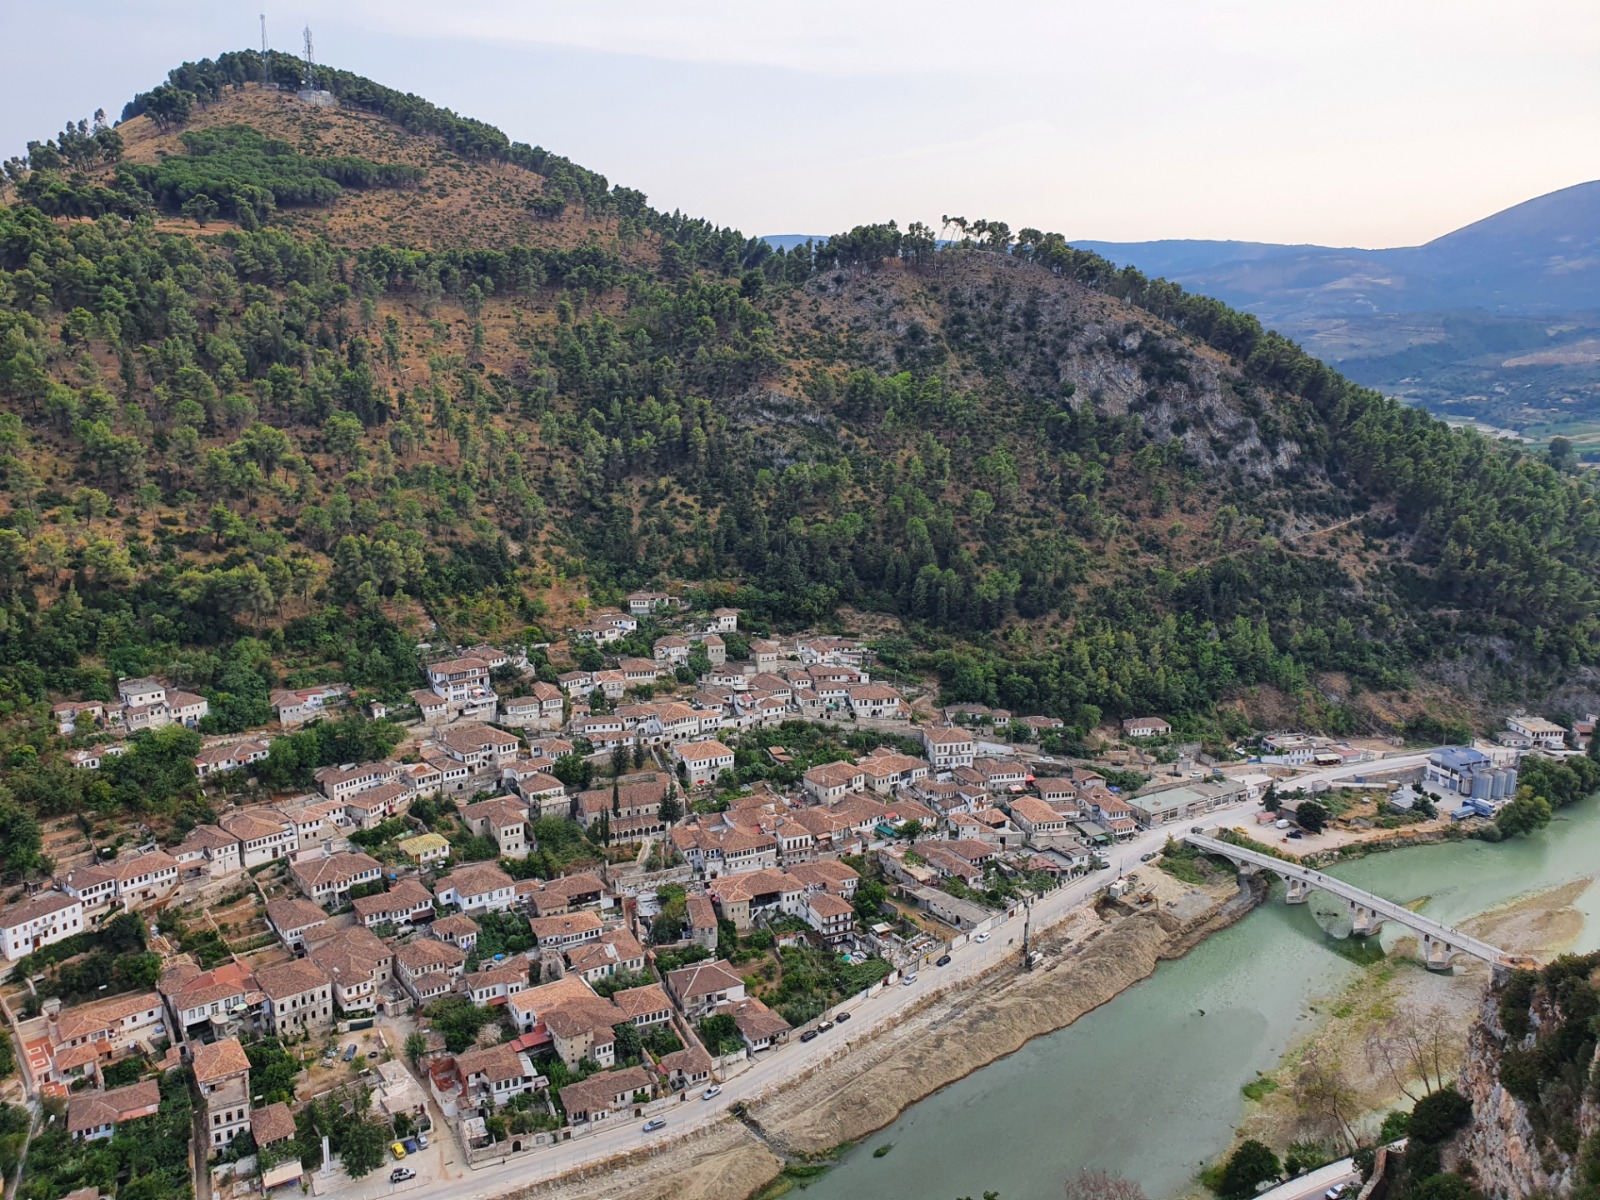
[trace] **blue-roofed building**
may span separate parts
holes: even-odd
[[[1423,786],[1477,799],[1502,801],[1515,794],[1516,772],[1514,768],[1498,767],[1488,755],[1469,747],[1449,746],[1431,752],[1425,772]]]

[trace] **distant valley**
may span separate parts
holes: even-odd
[[[1418,246],[1376,250],[1234,241],[1168,240],[1129,243],[1080,241],[1073,245],[1247,310],[1357,381],[1445,416],[1543,441],[1558,435],[1570,437],[1585,457],[1600,461],[1600,180],[1540,196]],[[807,240],[801,235],[768,239],[785,247]]]

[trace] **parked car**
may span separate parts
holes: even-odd
[[[848,1011],[841,1011],[836,1014],[835,1021],[837,1023],[842,1023],[851,1019],[852,1014]]]
[[[905,977],[902,982],[902,986],[909,987],[916,983],[918,978],[917,974],[913,972]]]
[[[815,1028],[807,1031],[802,1034],[800,1040],[803,1042],[809,1042],[813,1040],[818,1036],[818,1032]]]
[[[991,935],[989,931],[984,931],[975,935],[973,939],[976,943],[985,943],[990,939]]]
[[[649,1133],[659,1130],[665,1127],[667,1123],[664,1118],[657,1117],[650,1120],[645,1123],[642,1128],[642,1132]]]
[[[421,1148],[417,1141],[412,1138],[405,1138],[402,1143],[407,1152],[413,1154],[418,1152]]]
[[[1156,852],[1148,852],[1140,856],[1140,862],[1149,862],[1156,858],[1157,856]]]
[[[394,1158],[398,1160],[406,1157],[407,1152],[404,1146],[401,1142],[397,1141],[391,1144],[390,1150]]]
[[[346,1062],[351,1061],[355,1056],[357,1052],[357,1047],[353,1042],[347,1046],[342,1058]]]
[[[702,1095],[702,1099],[708,1101],[712,1099],[721,1093],[722,1089],[720,1085],[713,1084],[713,1085],[705,1089]]]
[[[936,967],[943,967],[949,965],[952,960],[950,954],[944,954],[937,959],[935,963]]]
[[[401,1167],[393,1169],[389,1177],[391,1184],[413,1180],[417,1177],[415,1170],[408,1168]]]
[[[429,1145],[429,1141],[426,1132],[417,1132],[415,1140],[420,1149],[427,1149]]]
[[[819,1033],[831,1030],[835,1026],[833,1021],[824,1020],[818,1024],[817,1029]]]

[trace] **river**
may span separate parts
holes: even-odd
[[[1287,906],[1277,897],[1067,1028],[1042,1038],[908,1109],[897,1122],[845,1155],[839,1166],[806,1186],[806,1200],[952,1200],[998,1190],[1001,1200],[1049,1200],[1060,1195],[1062,1181],[1082,1168],[1101,1168],[1138,1181],[1155,1200],[1187,1191],[1198,1169],[1224,1150],[1245,1110],[1241,1086],[1277,1065],[1284,1051],[1315,1019],[1308,1007],[1356,969],[1321,929],[1311,906]],[[1390,851],[1337,866],[1328,872],[1402,904],[1428,896],[1423,912],[1450,925],[1520,896],[1600,873],[1600,802],[1593,798],[1559,812],[1554,824],[1532,837],[1493,846],[1472,840]],[[1577,949],[1600,948],[1600,888],[1591,888],[1578,903],[1586,921]],[[891,1153],[874,1159],[872,1149],[892,1143]],[[1384,929],[1385,942],[1407,931]]]

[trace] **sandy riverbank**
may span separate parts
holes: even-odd
[[[1281,1151],[1297,1140],[1323,1141],[1331,1134],[1326,1121],[1310,1116],[1296,1099],[1297,1083],[1311,1061],[1332,1065],[1348,1090],[1347,1106],[1353,1126],[1375,1131],[1385,1112],[1412,1104],[1388,1068],[1377,1043],[1401,1014],[1437,1014],[1450,1035],[1439,1043],[1438,1067],[1447,1080],[1458,1072],[1466,1049],[1466,1037],[1489,979],[1488,966],[1474,959],[1459,959],[1452,975],[1428,972],[1416,958],[1413,940],[1401,939],[1387,958],[1366,967],[1335,994],[1315,1000],[1309,1008],[1316,1018],[1316,1027],[1287,1051],[1276,1070],[1262,1077],[1267,1092],[1249,1105],[1235,1142],[1254,1137]],[[1547,960],[1569,948],[1583,930],[1584,918],[1575,905],[1594,881],[1583,879],[1524,896],[1461,923],[1465,931],[1506,948]],[[1407,1076],[1404,1083],[1415,1097],[1423,1094],[1423,1087]]]

